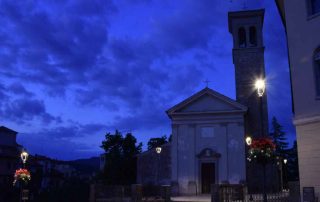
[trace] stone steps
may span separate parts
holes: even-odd
[[[185,196],[171,197],[171,201],[174,202],[211,202],[211,196],[209,195],[199,195],[195,196]]]

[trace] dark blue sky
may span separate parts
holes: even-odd
[[[89,0],[7,1],[3,0],[0,4],[0,123],[19,132],[18,142],[23,145],[32,153],[38,153],[61,159],[70,159],[94,156],[102,152],[99,146],[104,137],[105,132],[117,129],[121,131],[132,131],[139,141],[146,142],[149,138],[170,134],[170,122],[164,111],[173,105],[205,87],[203,81],[207,79],[212,81],[208,87],[235,99],[234,67],[232,63],[232,38],[228,31],[227,11],[242,10],[243,1],[237,0],[163,0],[159,1],[153,0]],[[268,88],[269,118],[276,116],[292,140],[296,137],[291,122],[291,103],[288,65],[284,29],[274,2],[269,0],[248,0],[247,5],[249,9],[266,8],[264,28],[265,54]]]

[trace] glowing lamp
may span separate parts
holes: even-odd
[[[23,151],[20,156],[23,163],[24,164],[25,164],[28,158],[29,154],[25,151]]]
[[[265,81],[262,79],[258,79],[255,84],[255,87],[257,91],[259,97],[262,97],[265,91]]]
[[[246,143],[249,147],[252,143],[252,138],[248,136],[247,138],[246,136]]]
[[[161,153],[162,149],[161,147],[156,147],[156,153],[159,154]]]

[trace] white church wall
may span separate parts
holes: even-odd
[[[182,124],[184,125],[179,125],[178,136],[178,172],[179,192],[182,193],[188,193],[188,183],[194,179],[193,170],[193,164],[189,162],[194,162],[194,139],[192,133],[190,136],[190,129],[188,124]]]
[[[229,167],[228,174],[228,181],[232,184],[236,184],[240,182],[241,180],[245,180],[246,178],[245,154],[244,127],[242,123],[233,123],[228,125],[228,169]]]
[[[177,182],[178,180],[178,172],[177,168],[178,160],[178,152],[177,148],[178,140],[178,125],[174,124],[173,126],[172,124],[172,145],[171,154],[171,158],[172,174],[171,173],[172,182]]]
[[[240,180],[245,180],[245,156],[243,120],[241,115],[224,115],[223,117],[211,119],[207,117],[203,119],[200,117],[195,120],[182,119],[174,121],[172,131],[173,136],[172,145],[172,181],[179,183],[179,194],[191,194],[188,185],[191,182],[195,182],[199,193],[201,189],[200,163],[197,156],[203,149],[208,148],[213,150],[222,155],[216,162],[216,183],[221,183],[227,181],[231,183],[239,183]]]
[[[226,128],[217,123],[208,123],[204,124],[200,124],[197,126],[196,145],[196,153],[199,154],[203,149],[208,148],[209,148],[217,152],[217,153],[224,154],[226,153],[226,147],[225,149],[226,141]],[[215,176],[216,179],[216,183],[218,183],[224,180],[226,180],[226,174],[227,164],[226,159],[224,155],[222,155],[218,161],[216,166],[217,172],[215,172],[219,175]],[[204,137],[201,135],[202,129],[205,127],[211,127],[214,129],[214,133],[212,137]],[[200,169],[198,164],[197,165],[200,173]]]
[[[209,89],[204,89],[205,94],[191,101],[180,108],[176,106],[169,110],[168,113],[172,121],[172,141],[171,160],[173,192],[180,195],[202,193],[207,193],[210,186],[212,173],[214,172],[214,183],[220,183],[227,181],[234,183],[239,183],[239,181],[245,179],[245,159],[244,130],[243,125],[246,108],[224,96],[216,93]],[[213,169],[206,166],[213,164],[201,164],[203,163],[214,163],[214,170],[208,172],[208,170],[202,171],[202,169]],[[202,178],[207,181],[202,182]]]

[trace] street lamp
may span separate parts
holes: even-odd
[[[162,149],[161,147],[156,147],[156,151],[158,158],[157,157],[158,165],[156,171],[157,171],[156,176],[156,182],[158,186],[159,183],[159,181],[158,183],[159,179],[158,180],[159,176],[158,177],[159,173],[160,159],[160,156]]]
[[[287,165],[286,167],[288,160],[287,159],[283,159],[284,165],[284,188],[287,189]]]
[[[156,147],[156,153],[159,154],[161,153],[162,149],[161,147]]]
[[[263,79],[257,79],[255,83],[255,87],[257,91],[258,96],[260,99],[260,117],[261,121],[260,119],[261,125],[261,135],[264,136],[265,136],[264,132],[264,128],[263,111],[263,96],[265,91],[266,83],[265,85],[265,80]]]
[[[249,136],[245,138],[247,139],[245,140],[247,145],[250,146],[252,143],[252,138]]]
[[[25,164],[27,160],[29,155],[26,151],[22,151],[20,155],[22,161],[24,166],[25,166]]]
[[[263,97],[265,90],[265,80],[263,79],[257,79],[255,83],[255,87],[257,91],[258,96],[260,99],[260,113],[261,131],[261,135],[264,136],[265,136],[264,129],[263,109]],[[266,202],[267,202],[266,185],[266,163],[264,163],[263,166],[263,201]]]
[[[23,188],[23,184],[21,184],[20,189],[20,201],[26,201],[24,200],[28,199],[28,190],[26,190]],[[25,150],[23,150],[20,155],[21,161],[22,159],[23,167],[24,169],[25,167],[25,165],[29,155]]]
[[[262,79],[258,79],[257,81],[256,79],[255,87],[257,90],[258,96],[261,97],[262,97],[265,91],[265,81]]]

